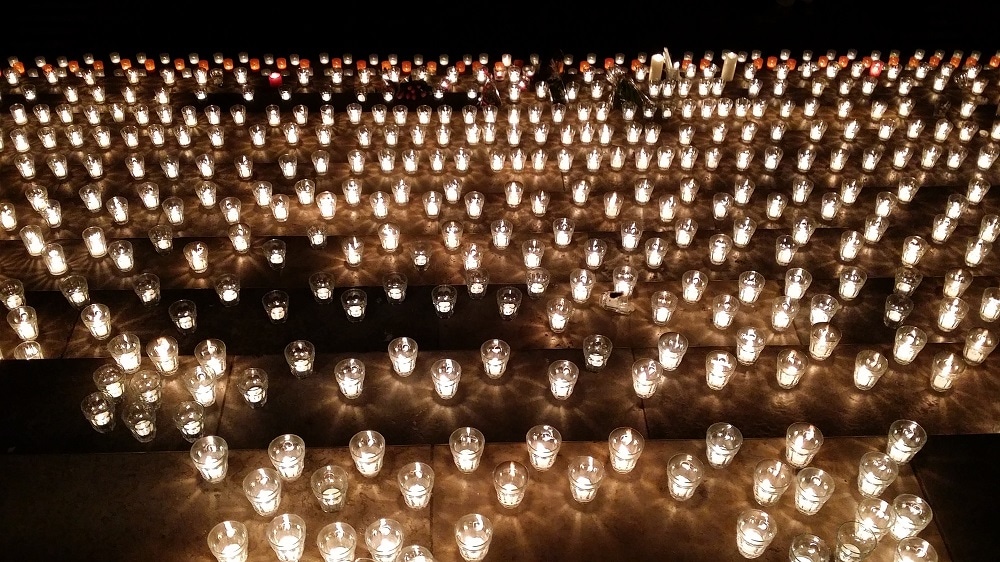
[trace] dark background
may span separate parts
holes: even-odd
[[[747,0],[573,2],[517,1],[501,2],[481,0],[465,2],[422,2],[395,4],[380,2],[130,2],[77,2],[63,6],[6,5],[0,25],[0,52],[29,60],[36,56],[80,58],[87,51],[104,60],[111,51],[131,58],[138,52],[186,57],[191,52],[208,58],[217,51],[233,57],[242,50],[256,57],[268,53],[314,57],[322,51],[337,57],[350,51],[356,58],[393,53],[408,61],[417,52],[430,59],[446,53],[454,60],[464,54],[488,53],[494,61],[503,52],[525,60],[532,52],[547,58],[565,52],[580,58],[594,52],[600,59],[622,52],[631,60],[639,52],[654,53],[667,46],[676,60],[687,50],[700,57],[705,50],[762,50],[767,56],[787,47],[797,59],[806,48],[818,53],[855,48],[860,54],[897,49],[907,59],[914,49],[945,50],[982,51],[984,63],[999,47],[995,34],[1000,8],[992,1]]]

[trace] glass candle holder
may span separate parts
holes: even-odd
[[[197,327],[197,308],[195,302],[185,299],[181,299],[171,304],[168,308],[168,314],[175,326],[181,334],[189,334],[194,332]]]
[[[262,303],[266,317],[273,324],[280,324],[285,322],[289,313],[289,294],[280,290],[273,290],[267,292],[262,298]]]
[[[160,336],[150,341],[146,347],[146,353],[154,365],[158,372],[164,375],[170,375],[176,373],[179,366],[179,362],[178,358],[179,352],[177,341],[173,338],[169,336]]]
[[[201,403],[191,400],[180,402],[173,416],[174,424],[185,440],[190,443],[195,443],[204,436],[205,428],[205,412],[204,407]]]
[[[800,351],[795,349],[785,349],[778,353],[776,364],[776,377],[778,386],[784,389],[790,389],[796,387],[810,364],[809,363],[808,357]]]
[[[919,537],[908,537],[898,542],[895,549],[894,562],[937,562],[939,557],[934,547],[927,541]]]
[[[90,300],[88,283],[85,277],[81,275],[70,275],[59,280],[58,284],[60,291],[66,299],[68,303],[76,309],[80,309],[84,306],[88,304]]]
[[[901,419],[893,422],[890,426],[887,437],[886,452],[898,464],[906,464],[918,453],[927,442],[928,436],[924,428],[912,420]]]
[[[301,559],[305,548],[307,527],[304,519],[296,514],[286,513],[277,516],[270,521],[265,529],[268,542],[279,561],[296,562]]]
[[[203,273],[208,270],[209,264],[208,258],[209,252],[208,247],[204,242],[197,241],[186,244],[184,248],[184,255],[191,270],[195,273]]]
[[[830,357],[836,347],[839,343],[842,336],[841,330],[835,326],[825,322],[821,322],[812,326],[810,333],[809,356],[816,360],[822,361]]]
[[[515,461],[508,461],[498,464],[493,471],[493,481],[498,501],[502,507],[509,509],[517,507],[523,500],[528,482],[528,470],[522,463]]]
[[[627,474],[633,470],[644,448],[645,438],[636,430],[629,427],[618,427],[610,433],[608,441],[612,469],[621,474]]]
[[[251,408],[261,408],[267,403],[268,376],[267,372],[259,368],[252,367],[243,370],[236,376],[236,387]]]
[[[753,479],[753,493],[756,502],[763,507],[774,506],[791,485],[794,477],[794,468],[787,463],[777,459],[768,459],[760,461],[755,465]]]
[[[391,341],[388,347],[388,353],[394,372],[401,377],[406,377],[414,373],[419,347],[417,343],[414,339],[407,337],[397,337]]]
[[[871,389],[888,369],[888,361],[886,357],[879,352],[868,349],[859,351],[855,358],[854,373],[854,383],[857,388],[861,390],[867,390]]]
[[[537,268],[535,269],[530,269],[525,273],[528,297],[535,300],[539,299],[545,292],[551,279],[551,276],[548,270],[543,268]]]
[[[961,297],[971,284],[974,276],[969,270],[959,268],[949,270],[945,273],[944,282],[942,289],[943,296],[949,298]]]
[[[247,560],[249,548],[249,533],[245,525],[238,521],[224,521],[214,526],[207,536],[208,548],[219,562],[240,562]]]
[[[982,327],[977,327],[968,331],[965,338],[965,344],[963,348],[962,356],[968,364],[975,366],[983,363],[986,359],[995,349],[998,343],[998,339],[994,332]]]
[[[667,478],[670,495],[678,501],[686,501],[691,499],[704,478],[704,468],[702,462],[692,455],[685,453],[678,453],[670,458],[667,465]]]
[[[284,351],[284,355],[292,375],[300,379],[307,377],[312,374],[314,368],[316,351],[315,346],[310,342],[306,340],[295,340],[286,345]]]
[[[878,451],[869,451],[862,456],[859,462],[859,470],[857,480],[858,489],[862,496],[869,498],[878,498],[898,476],[898,465],[888,454]]]
[[[776,521],[765,511],[754,509],[746,509],[741,512],[737,519],[736,536],[737,550],[744,558],[751,559],[759,558],[766,551],[777,534],[778,528]]]
[[[511,320],[516,318],[522,299],[522,292],[518,288],[510,286],[504,286],[499,289],[497,293],[497,303],[500,316],[502,320]]]
[[[639,359],[634,362],[632,366],[632,377],[633,389],[639,398],[649,398],[654,395],[663,381],[664,377],[662,365],[658,361],[651,359]]]
[[[141,347],[139,339],[136,335],[130,332],[126,332],[116,336],[110,340],[107,346],[108,351],[114,361],[125,373],[130,374],[139,371],[141,363]]]
[[[346,470],[340,466],[331,464],[316,469],[310,476],[310,487],[324,512],[331,513],[340,511],[345,505],[349,488],[349,476]],[[334,529],[321,530],[318,537],[318,545],[326,558],[330,558],[335,552],[342,555],[353,549],[354,529],[345,523],[332,523],[341,526]],[[335,537],[325,536],[325,533],[340,534],[340,550],[338,551]]]
[[[110,336],[112,329],[112,319],[110,311],[106,305],[96,303],[84,307],[81,312],[81,320],[88,329],[93,337],[101,341],[105,340]],[[22,330],[28,331],[31,328],[23,328],[19,325],[15,330],[21,335]]]
[[[738,279],[738,286],[737,297],[740,303],[747,305],[751,305],[757,301],[765,286],[766,280],[762,274],[756,271],[746,271],[741,273]]]
[[[842,306],[836,298],[831,295],[825,294],[817,294],[810,298],[810,306],[809,317],[810,325],[814,325],[820,323],[829,323],[840,310]]]
[[[744,365],[750,365],[754,364],[766,345],[766,338],[763,331],[753,326],[743,326],[737,330],[736,337],[736,357],[739,364]]]
[[[455,537],[460,556],[466,561],[471,562],[484,560],[487,556],[493,535],[493,525],[489,518],[480,514],[474,513],[465,515],[459,518],[455,525]]]
[[[795,478],[796,489],[795,504],[796,510],[805,515],[816,515],[832,495],[835,489],[835,480],[830,474],[816,467],[805,467],[799,471]]]
[[[436,314],[440,318],[449,318],[454,314],[454,310],[457,303],[458,292],[452,285],[436,285],[431,292],[431,302]]]
[[[367,294],[363,289],[357,288],[350,288],[341,293],[341,302],[346,317],[349,322],[360,322],[364,320],[368,301]]]
[[[936,354],[931,363],[931,372],[930,379],[931,388],[939,392],[943,392],[950,389],[961,376],[965,374],[966,366],[965,360],[959,354],[946,351],[943,351]]]
[[[98,391],[88,394],[81,402],[81,409],[84,416],[94,429],[100,433],[108,433],[114,430],[115,424],[115,400],[105,392]]]
[[[219,378],[213,371],[198,364],[185,372],[182,382],[197,403],[205,407],[211,406],[215,403],[217,392],[217,380]]]
[[[599,334],[592,334],[585,337],[582,343],[582,350],[584,358],[584,368],[588,371],[593,372],[597,372],[601,370],[605,367],[613,349],[613,343],[609,337]]]
[[[818,452],[824,441],[824,437],[821,431],[814,425],[804,422],[796,422],[787,427],[786,434],[785,461],[794,467],[802,468],[808,465]]]
[[[713,390],[720,390],[726,386],[732,377],[736,370],[737,360],[733,355],[728,352],[720,350],[716,350],[708,353],[705,359],[705,369],[706,383],[709,388]]]
[[[587,240],[584,246],[584,250],[585,262],[588,269],[596,269],[600,268],[607,253],[608,247],[607,242],[601,239],[596,239],[592,238]]]
[[[890,530],[892,537],[900,541],[907,538],[915,536],[926,528],[933,518],[933,512],[928,502],[921,497],[914,494],[903,493],[895,497],[892,503],[895,514],[895,518]]]
[[[927,336],[925,331],[915,326],[909,325],[904,325],[897,328],[894,340],[893,357],[896,362],[901,365],[907,365],[911,363],[927,343]]]
[[[271,462],[281,479],[286,482],[291,482],[300,478],[303,473],[306,450],[305,442],[300,436],[293,434],[284,434],[276,437],[269,443],[267,452]]]
[[[591,456],[580,456],[573,459],[569,466],[568,472],[571,494],[574,500],[581,503],[587,503],[594,500],[605,475],[604,463]]]
[[[579,376],[579,369],[576,364],[568,360],[558,360],[551,363],[548,368],[549,389],[553,396],[557,400],[565,400],[569,398],[572,393]]]
[[[708,275],[699,270],[688,270],[681,276],[681,285],[682,287],[681,296],[684,301],[690,303],[694,303],[700,301],[707,287],[709,280]]]
[[[561,447],[562,439],[561,433],[552,426],[543,424],[532,427],[526,434],[526,443],[531,464],[536,470],[545,471],[551,468]]]
[[[867,280],[867,273],[863,270],[857,267],[850,267],[841,271],[839,278],[838,294],[843,299],[849,301],[856,299]]]
[[[431,367],[431,376],[435,391],[439,397],[446,400],[452,398],[456,395],[462,372],[462,368],[458,361],[446,358],[435,361]]]
[[[257,468],[245,476],[242,484],[244,493],[256,513],[262,516],[271,516],[276,513],[281,502],[283,489],[282,480],[278,472],[272,468]]]
[[[550,330],[554,333],[560,333],[564,332],[572,315],[575,308],[572,301],[564,297],[557,297],[548,301],[546,308],[547,317]]]
[[[449,436],[449,447],[452,453],[454,463],[460,471],[467,474],[475,472],[479,465],[486,443],[482,432],[472,427],[464,427],[456,430]]]
[[[720,294],[713,299],[712,306],[712,321],[713,325],[716,329],[725,330],[731,325],[740,307],[739,301],[735,296],[728,294]]]
[[[501,377],[505,372],[511,353],[511,347],[505,341],[498,339],[486,340],[481,346],[480,351],[484,371],[489,378],[496,379]]]
[[[724,422],[718,422],[711,425],[706,432],[706,455],[709,466],[719,469],[729,466],[741,448],[743,441],[743,436],[739,429],[731,424]]]

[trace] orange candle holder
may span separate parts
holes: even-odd
[[[223,61],[223,66],[224,70],[228,71],[232,71],[234,68],[234,63],[233,59],[229,58],[225,58]]]
[[[68,62],[68,69],[70,73],[74,73],[78,72],[80,68],[79,63],[78,61],[73,60]]]
[[[275,64],[278,70],[285,70],[287,67],[287,61],[284,57],[280,57],[275,60]]]
[[[333,57],[335,58],[332,58],[330,64],[331,64],[331,68],[338,69],[342,69],[343,62],[341,58],[337,57]]]
[[[205,59],[200,59],[202,60],[199,60],[197,65],[199,69],[200,69],[207,72],[209,69],[209,61]]]
[[[821,55],[817,60],[817,65],[821,68],[825,68],[828,66],[829,62],[829,58],[825,55]]]
[[[785,61],[785,65],[788,70],[790,71],[794,71],[797,65],[797,60],[793,58],[789,58],[789,59]]]
[[[249,60],[249,66],[251,70],[255,72],[259,71],[261,67],[259,58],[252,58],[250,59]]]
[[[156,67],[156,62],[152,59],[147,59],[144,63],[144,68],[145,68],[147,72],[154,72]]]
[[[180,71],[184,70],[185,66],[185,62],[183,58],[177,58],[173,60],[176,71]]]
[[[436,74],[438,67],[438,63],[435,61],[429,61],[426,66],[428,72],[432,75]]]
[[[778,59],[778,57],[774,56],[769,56],[766,60],[766,65],[768,69],[773,70],[777,67]]]
[[[387,60],[382,60],[380,64],[381,69],[386,72],[390,71],[392,67],[391,61]]]
[[[841,55],[838,59],[838,65],[842,69],[847,68],[850,64],[850,58],[845,55]]]
[[[95,60],[92,66],[95,72],[104,72],[104,65],[103,61]],[[20,72],[23,73],[23,65],[22,63]]]
[[[401,66],[401,70],[404,74],[408,74],[413,71],[412,70],[412,65],[411,61],[402,61]]]
[[[300,59],[299,64],[299,68],[306,69],[307,69],[311,68],[311,64],[310,60],[306,59]]]
[[[356,61],[356,66],[357,70],[363,70],[367,68],[367,61],[366,61],[362,59],[358,59],[360,60]]]
[[[121,59],[120,64],[121,68],[126,71],[132,68],[132,61],[127,58],[123,58],[125,59]]]
[[[454,64],[456,69],[459,74],[463,74],[464,73],[466,69],[466,65],[464,61],[458,61]]]

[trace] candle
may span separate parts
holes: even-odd
[[[723,57],[723,64],[721,78],[727,82],[734,80],[738,59],[738,55],[733,52],[726,52]]]
[[[649,81],[652,84],[658,83],[662,80],[665,62],[665,58],[663,54],[657,53],[652,55],[650,64]]]

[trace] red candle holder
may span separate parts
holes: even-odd
[[[282,85],[283,81],[281,73],[276,71],[272,71],[268,77],[269,83],[271,87],[279,87]]]

